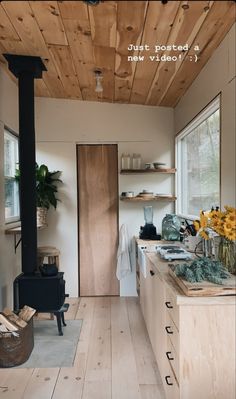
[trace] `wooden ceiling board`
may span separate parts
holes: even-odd
[[[82,1],[58,1],[58,4],[62,18],[65,19],[70,19],[74,20],[76,19],[81,21],[82,20],[87,20],[88,18],[88,9],[86,4]]]
[[[50,97],[50,93],[43,79],[36,79],[35,82],[35,95],[38,97]]]
[[[191,62],[189,56],[181,66],[175,78],[161,102],[160,105],[165,106],[175,107],[179,101],[207,62],[215,49],[221,42],[235,21],[235,3],[228,1],[222,1],[220,2],[214,3],[208,15],[204,25],[195,39],[193,45],[188,54],[190,56],[194,57],[195,53],[192,49],[197,45],[199,46],[200,50],[197,54],[198,58],[198,62]]]
[[[74,62],[80,85],[83,100],[89,100],[96,101],[98,97],[94,90],[95,88],[95,81],[94,76],[95,64],[93,48],[90,26],[88,16],[86,20],[71,20],[67,19],[63,20],[68,40],[71,50],[72,57]]]
[[[18,35],[10,21],[6,13],[1,4],[0,5],[0,40],[6,40],[15,41],[19,41],[20,39]]]
[[[196,1],[189,4],[189,9],[185,9],[182,7],[183,3],[182,1],[177,14],[167,42],[168,45],[180,45],[184,46],[185,44],[192,45],[193,41],[207,16],[207,12],[203,9],[206,3],[205,1]],[[158,68],[147,97],[146,104],[151,105],[159,105],[163,97],[174,78],[177,72],[185,58],[187,53],[182,51],[181,57],[182,58],[175,62],[162,61],[159,63]],[[172,50],[164,52],[164,55],[172,57],[179,55],[179,52]],[[212,6],[210,2],[208,6]]]
[[[49,45],[49,51],[53,59],[60,78],[66,94],[68,98],[78,99],[82,99],[80,88],[75,69],[70,51],[68,46]]]
[[[100,101],[113,102],[114,98],[114,82],[115,60],[116,34],[117,12],[117,3],[114,1],[106,1],[99,7],[89,7],[89,15],[94,56],[95,68],[101,71],[103,76],[102,83],[104,89],[102,93],[98,93],[98,97]],[[95,86],[95,79],[94,84]]]
[[[30,1],[30,5],[33,11],[39,27],[42,34],[46,43],[50,45],[50,44],[61,45],[68,45],[67,39],[65,33],[64,27],[62,22],[60,13],[57,1]]]
[[[133,56],[139,53],[136,51],[129,51],[128,47],[131,43],[135,45],[140,45],[148,2],[146,1],[134,1],[130,2],[126,1],[118,1],[117,22],[117,29],[116,52],[115,75],[115,101],[128,103],[130,96],[134,77],[136,62],[128,62],[128,55]]]
[[[150,52],[140,51],[139,55],[145,55],[145,61],[137,62],[133,85],[130,101],[131,103],[144,104],[145,102],[158,65],[158,61],[151,61],[148,55],[155,55],[154,46],[158,44],[165,45],[169,36],[179,5],[179,1],[173,1],[169,2],[167,7],[163,6],[161,2],[157,1],[150,1],[148,7],[146,20],[141,45],[145,45],[146,44],[150,46]]]
[[[14,78],[7,68],[7,63],[1,54],[6,53],[40,56],[47,67],[47,72],[43,72],[43,80],[36,83],[36,95],[55,98],[74,98],[83,100],[168,106],[172,107],[176,105],[219,45],[235,21],[235,12],[236,6],[234,1],[169,1],[164,5],[159,1],[101,1],[97,6],[89,6],[82,1],[0,1],[0,64],[14,80]],[[187,43],[192,47],[175,62],[150,61],[148,56],[155,55],[153,49],[154,45],[178,44],[183,45]],[[103,78],[102,83],[104,89],[102,93],[95,93],[96,81],[94,71],[100,68]],[[149,45],[150,51],[142,52],[140,48],[131,51],[127,50],[130,44],[137,45]],[[189,61],[197,54],[193,51],[193,45],[199,45],[198,62]],[[144,61],[128,61],[128,56],[142,56],[146,56]],[[157,55],[174,56],[176,51],[162,51]]]
[[[52,59],[46,58],[48,59],[43,59],[43,61],[47,69],[47,71],[43,73],[43,79],[46,85],[51,97],[56,98],[67,98],[66,92],[65,91],[61,80],[56,69],[54,62]]]
[[[1,3],[3,7],[6,12],[25,47],[31,56],[32,55],[44,57],[48,58],[48,50],[32,10],[28,1],[2,1]]]
[[[116,34],[117,12],[117,3],[114,1],[106,1],[98,7],[88,7],[89,12],[89,16],[91,28],[92,39],[94,46],[111,47],[116,48]]]
[[[113,99],[114,93],[114,78],[115,56],[115,48],[109,47],[94,46],[94,54],[96,66],[97,69],[102,71],[103,80],[102,80],[103,92],[98,94],[98,98],[102,101],[109,102],[113,102],[114,98]],[[95,85],[95,78],[94,80],[94,87]]]

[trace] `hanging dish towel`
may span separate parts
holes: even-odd
[[[127,274],[131,273],[131,265],[129,253],[129,241],[127,227],[124,223],[122,225],[119,232],[119,245],[117,255],[117,266],[116,275],[118,280],[120,280],[126,276]]]

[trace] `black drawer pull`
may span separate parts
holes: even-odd
[[[170,386],[174,384],[170,382],[169,383],[169,379],[172,377],[170,376],[165,376],[165,380],[168,386],[169,384]]]
[[[153,276],[156,274],[152,271],[154,270],[150,270],[150,275]]]
[[[171,302],[167,302],[169,301],[165,302],[166,307],[169,309],[173,309],[173,305],[172,307]]]
[[[170,361],[175,359],[173,357],[170,357],[171,353],[172,352],[166,352],[166,355],[168,359],[168,361],[169,359]]]
[[[165,329],[168,334],[173,334],[173,331],[169,330],[171,329],[171,326],[166,326]]]

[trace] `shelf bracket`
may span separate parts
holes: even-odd
[[[22,240],[22,237],[21,237],[17,240],[16,236],[18,235],[14,234],[14,246],[15,254],[18,247]]]

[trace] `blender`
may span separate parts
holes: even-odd
[[[156,229],[156,228],[153,223],[153,207],[151,206],[144,206],[144,215],[145,225],[140,227],[139,237],[140,239],[159,240],[161,239],[161,235],[157,234]]]

